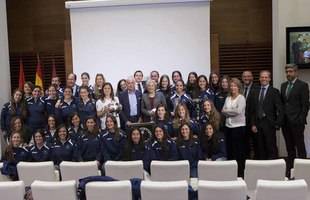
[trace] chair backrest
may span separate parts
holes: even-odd
[[[121,181],[101,182],[91,182],[86,184],[86,199],[89,200],[103,200],[101,199],[110,200],[131,200],[132,198],[131,188],[131,184],[129,180],[123,180],[125,181]]]
[[[284,160],[285,159],[277,159],[275,160],[246,160],[245,168],[244,179],[247,185],[248,190],[255,190],[256,188],[256,184],[258,179],[271,180],[285,180],[286,164]]]
[[[151,164],[151,180],[154,181],[175,181],[184,180],[189,181],[190,176],[190,172],[189,163],[186,159],[181,161],[152,161]]]
[[[241,180],[229,181],[209,181],[199,180],[198,185],[198,199],[209,200],[246,200],[247,198],[247,189],[245,181]]]
[[[307,185],[305,181],[304,180],[284,181],[274,181],[262,180],[258,180],[257,185],[256,196],[256,200],[298,200],[306,200],[307,198]]]
[[[143,179],[144,177],[144,172],[142,159],[137,161],[108,161],[104,164],[106,177],[107,176],[109,176],[119,180],[128,180],[132,178],[138,178]]]
[[[230,160],[232,161],[199,161],[198,164],[198,176],[199,180],[222,181],[230,181],[237,180],[238,168],[237,162],[234,160]]]
[[[310,190],[310,160],[308,159],[295,159],[294,162],[294,178],[297,179],[304,179],[306,182],[308,186],[308,190]]]
[[[11,181],[10,177],[2,174],[0,173],[0,182],[7,181]],[[0,172],[3,166],[3,163],[0,162]]]
[[[186,181],[174,181],[162,182],[146,181],[142,181],[141,186],[141,199],[146,200],[156,200],[160,199],[167,200],[188,200],[188,185]]]
[[[51,182],[43,181],[35,181],[31,184],[32,194],[34,200],[77,200],[76,189],[76,182],[72,180],[72,181]]]
[[[82,178],[84,178],[90,176],[96,176],[100,175],[98,171],[97,161],[81,162],[74,162],[64,161],[60,163],[60,169],[61,177],[63,181],[69,180],[73,180],[77,181]]]
[[[0,195],[1,199],[10,200],[23,200],[24,198],[25,190],[25,186],[23,181],[9,181],[7,182],[3,181],[5,182],[0,182]]]
[[[17,164],[17,168],[19,179],[24,181],[24,182],[26,186],[30,186],[31,185],[33,181],[37,180],[44,181],[59,181],[55,173],[54,165],[52,161],[48,161],[46,162],[20,162]]]

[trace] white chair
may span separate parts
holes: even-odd
[[[72,180],[72,181],[51,182],[41,181],[35,181],[31,184],[32,194],[34,200],[77,200],[76,189],[76,182]]]
[[[209,181],[199,180],[198,185],[198,199],[209,200],[246,200],[247,198],[247,189],[246,184],[243,180],[227,181]]]
[[[144,200],[159,200],[157,199],[166,200],[188,200],[188,185],[186,181],[176,181],[160,182],[146,181],[142,181],[141,186],[141,199]]]
[[[307,185],[305,181],[304,180],[284,181],[274,181],[262,180],[258,180],[257,185],[256,196],[256,200],[306,200],[307,198]]]
[[[310,190],[310,160],[308,159],[295,159],[294,162],[294,172],[293,177],[296,179],[304,179],[306,182],[308,186],[308,190]]]
[[[246,160],[245,168],[244,179],[247,185],[248,191],[248,196],[253,197],[255,192],[257,180],[259,179],[270,180],[281,180],[281,181],[285,180],[286,164],[284,160],[285,159],[278,159],[274,160]]]
[[[84,178],[90,176],[96,176],[100,175],[100,171],[99,173],[97,163],[96,161],[82,162],[74,162],[64,161],[60,163],[60,170],[62,181],[70,180],[74,180],[78,182],[80,178]]]
[[[199,161],[198,164],[198,176],[199,180],[219,181],[230,181],[237,180],[238,168],[237,162],[234,160],[230,160],[232,161]]]
[[[140,159],[139,161],[107,161],[104,166],[105,168],[105,172],[106,176],[109,176],[119,180],[128,180],[132,178],[138,178],[142,179],[144,178],[144,174],[143,163]]]
[[[132,198],[131,188],[131,184],[129,180],[124,180],[126,181],[121,181],[101,182],[91,182],[87,184],[86,185],[86,196],[87,200],[103,200],[101,199],[110,200],[131,200]]]
[[[181,161],[152,161],[151,164],[151,174],[150,179],[153,181],[175,181],[184,180],[189,181],[190,175],[190,170],[189,163],[186,159]]]
[[[49,161],[45,162],[20,162],[17,164],[17,168],[19,179],[24,181],[24,182],[26,186],[30,186],[31,185],[33,181],[37,180],[44,181],[59,181],[58,177],[57,176],[57,171],[55,171],[53,162],[52,161]]]
[[[7,182],[0,182],[0,195],[1,199],[8,200],[23,200],[24,198],[25,190],[25,186],[23,181],[11,181]]]
[[[1,174],[1,171],[0,173],[0,182],[5,181],[11,181],[11,180],[8,176]],[[3,167],[3,163],[0,163],[0,172],[2,168]]]

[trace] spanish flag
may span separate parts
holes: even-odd
[[[37,65],[36,72],[35,81],[35,85],[42,87],[41,88],[41,89],[45,89],[43,87],[43,78],[41,66],[40,62],[39,55],[37,55]]]
[[[19,74],[19,89],[21,89],[22,91],[25,81],[24,68],[23,64],[22,59],[20,59]]]

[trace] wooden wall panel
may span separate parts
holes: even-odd
[[[211,34],[211,46],[210,44],[211,52],[211,72],[214,72],[219,73],[220,68],[219,57],[219,38],[218,34]]]
[[[68,11],[64,7],[65,0],[29,0],[25,1],[15,0],[7,0],[8,31],[10,52],[16,53],[23,52],[63,52],[64,40],[71,35],[65,32],[70,30],[66,26],[68,25],[67,20]]]
[[[220,44],[264,44],[272,42],[272,0],[215,0],[211,2],[211,33],[219,33],[219,38]]]

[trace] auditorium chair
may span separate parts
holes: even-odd
[[[0,199],[7,200],[23,200],[24,198],[25,190],[25,186],[23,181],[7,181],[9,182],[4,181],[2,182],[0,182]]]
[[[188,183],[185,181],[172,181],[162,182],[146,181],[142,181],[141,186],[141,199],[144,200],[188,200]]]
[[[26,187],[31,185],[33,181],[37,180],[44,181],[59,181],[59,173],[58,171],[54,169],[54,165],[52,161],[49,161],[45,162],[19,162],[17,165],[17,169],[18,175],[20,180],[24,181]]]
[[[91,182],[86,184],[86,199],[89,200],[103,200],[101,199],[108,200],[132,200],[131,184],[129,180],[123,180],[125,181],[121,181],[101,182]]]
[[[253,197],[255,192],[257,180],[259,179],[270,180],[280,180],[282,181],[286,179],[285,175],[286,169],[286,164],[284,160],[285,159],[276,159],[274,160],[246,160],[245,167],[244,179],[247,185],[248,191],[248,195],[249,197]]]
[[[90,176],[97,176],[101,174],[99,170],[98,172],[98,166],[96,161],[82,162],[78,162],[64,161],[62,162],[61,162],[59,166],[60,168],[61,180],[63,181],[72,180],[79,181],[79,179],[84,178]]]
[[[44,181],[35,181],[31,184],[32,194],[34,200],[77,200],[76,187],[76,182],[73,180],[69,181],[54,182]]]
[[[227,181],[209,181],[199,180],[198,185],[198,199],[207,200],[246,200],[247,198],[247,189],[245,181],[241,180]]]
[[[104,165],[105,171],[105,175],[108,176],[112,177],[118,180],[128,180],[132,178],[137,178],[144,179],[144,172],[142,159],[137,161],[107,161]]]
[[[307,185],[305,181],[304,180],[284,181],[278,181],[262,180],[258,180],[257,185],[256,196],[255,200],[306,200],[307,198]]]
[[[11,180],[8,176],[1,174],[1,171],[0,173],[0,182],[5,181],[11,181]],[[0,162],[0,172],[2,168],[3,167],[3,163]]]
[[[182,160],[180,161],[152,161],[151,164],[151,174],[150,179],[153,181],[177,181],[184,180],[189,181],[190,179],[190,171],[189,162],[186,160]]]
[[[234,160],[230,160],[232,161],[199,161],[198,164],[198,176],[199,180],[218,181],[230,181],[237,180],[238,168],[237,162]]]

